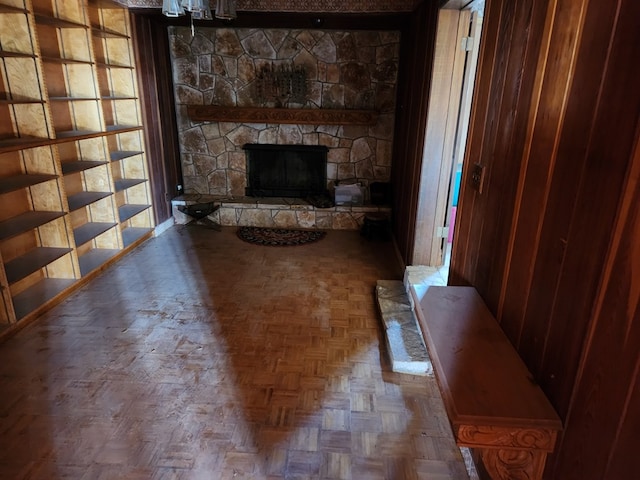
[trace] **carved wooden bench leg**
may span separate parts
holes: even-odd
[[[528,480],[541,479],[543,474],[547,452],[528,450],[500,449],[484,449],[479,452],[482,463],[490,478],[494,480]]]
[[[509,428],[494,426],[463,425],[455,429],[456,440],[459,445],[472,448],[475,464],[480,463],[486,474],[491,480],[542,480],[547,454],[553,451],[557,435],[556,431],[543,428]]]

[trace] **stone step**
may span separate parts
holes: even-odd
[[[393,372],[417,375],[433,375],[433,369],[413,307],[411,300],[402,281],[384,280],[378,280],[376,287],[376,298],[385,332],[386,342]]]

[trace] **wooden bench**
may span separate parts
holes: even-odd
[[[415,290],[411,288],[416,304],[416,314],[422,329],[456,442],[459,446],[470,447],[480,473],[493,479],[542,479],[547,454],[553,451],[557,435],[562,428],[561,421],[497,322],[473,287],[429,287],[422,299],[418,299]]]

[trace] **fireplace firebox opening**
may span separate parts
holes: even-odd
[[[257,197],[294,197],[303,198],[327,196],[327,156],[328,148],[324,146],[295,145],[257,144],[245,144],[242,148],[246,151],[247,159],[247,180],[246,195]]]

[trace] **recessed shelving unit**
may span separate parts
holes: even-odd
[[[120,9],[110,9],[104,8],[91,18],[92,31],[100,96],[107,130],[111,135],[106,136],[108,146],[111,170],[114,181],[114,199],[118,212],[118,221],[124,247],[129,246],[149,233],[153,224],[147,167],[143,144],[137,86],[135,81],[134,58],[130,46],[130,32],[122,16],[125,12]]]
[[[134,245],[151,235],[153,224],[146,159],[134,58],[131,47],[129,16],[127,8],[107,0],[5,0],[0,0],[0,202],[3,207],[0,211],[0,333],[42,310],[69,292],[84,277],[103,268]]]

